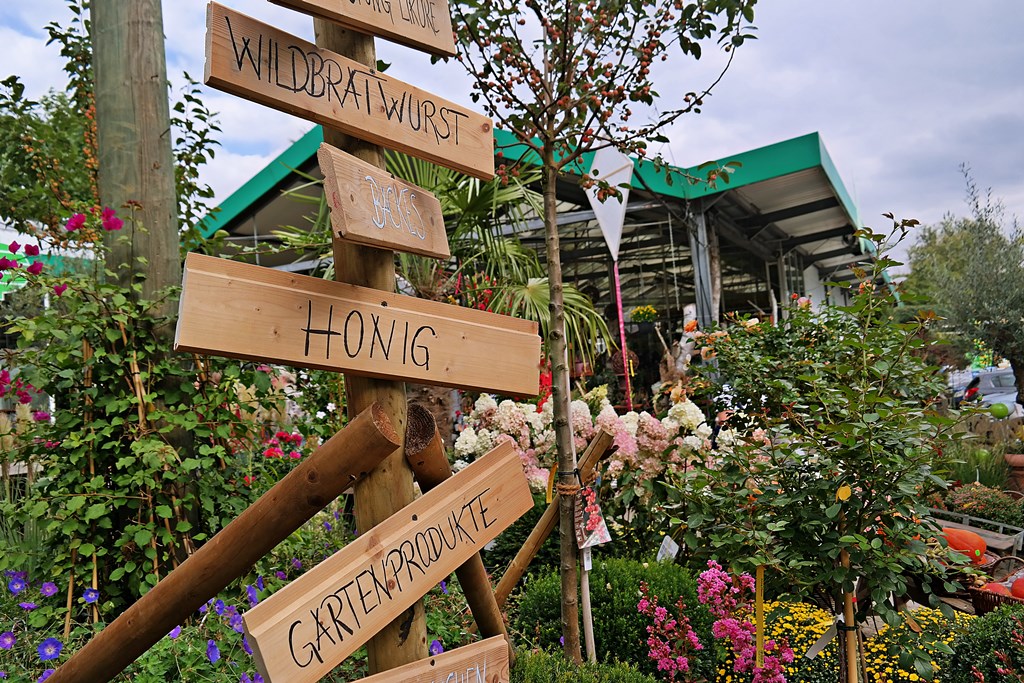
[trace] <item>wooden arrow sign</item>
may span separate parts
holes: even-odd
[[[503,636],[495,636],[422,660],[405,665],[362,679],[357,683],[506,683],[509,679],[509,658],[507,645]]]
[[[416,186],[396,178],[386,172],[323,142],[318,151],[318,161],[324,177],[324,192],[329,204],[332,226],[336,235],[343,239],[371,246],[447,259],[450,254],[440,202],[430,193]]]
[[[519,395],[535,395],[539,389],[540,338],[534,322],[486,312],[190,253],[186,258],[174,349],[264,362],[341,371],[361,375]]]
[[[360,536],[356,540],[243,615],[243,622],[256,664],[268,682],[303,683],[317,681],[357,649],[534,505],[518,454],[510,442],[504,442],[464,470]]]
[[[359,0],[355,2],[339,0],[271,0],[276,3],[302,12],[333,21],[348,29],[381,37],[440,56],[452,56],[456,54],[449,6],[447,0]]]
[[[494,177],[493,125],[487,117],[388,76],[358,62],[317,46],[213,2],[208,4],[205,84],[334,128],[360,139],[416,156],[485,180]]]

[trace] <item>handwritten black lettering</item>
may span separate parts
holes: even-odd
[[[305,339],[304,356],[308,357],[310,352],[310,335],[323,335],[327,337],[325,358],[330,359],[330,345],[332,336],[341,336],[340,332],[332,331],[333,305],[329,307],[328,323],[326,329],[316,329],[312,328],[312,300],[307,301],[307,326],[301,329],[305,334]]]

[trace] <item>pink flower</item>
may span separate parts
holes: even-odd
[[[67,290],[68,284],[59,284],[53,286],[53,290],[56,296],[60,296]]]
[[[75,213],[68,221],[66,225],[67,232],[72,232],[77,230],[84,226],[87,217],[81,213]]]
[[[17,253],[21,246],[17,241],[12,241],[9,246],[9,250],[12,254]]]
[[[26,244],[24,252],[26,256],[35,256],[39,255],[40,251],[39,246],[31,244]]]
[[[19,268],[20,264],[16,261],[5,257],[0,257],[0,271],[6,270],[10,269],[11,270]]]
[[[42,272],[43,268],[43,263],[40,261],[35,261],[27,267],[27,272],[33,275],[38,275]]]
[[[124,221],[117,217],[115,210],[109,207],[104,207],[101,217],[102,226],[107,231],[112,231],[121,230]]]

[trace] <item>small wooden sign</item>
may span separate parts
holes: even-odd
[[[487,312],[191,253],[186,258],[174,349],[250,360],[348,372],[361,375],[519,395],[535,395],[539,389],[540,340],[535,322]]]
[[[316,682],[533,506],[533,501],[518,454],[510,442],[504,442],[465,469],[365,533],[338,552],[243,615],[243,622],[257,666],[268,682]]]
[[[358,138],[416,156],[485,180],[494,177],[493,125],[490,118],[385,75],[344,56],[328,51],[213,2],[208,4],[205,84],[331,127]]]
[[[333,21],[348,29],[381,37],[440,56],[452,56],[456,54],[449,6],[447,0],[331,0],[270,0],[275,3],[315,16]]]
[[[318,161],[324,177],[324,190],[330,209],[332,225],[335,233],[340,238],[367,245],[447,259],[450,254],[440,202],[430,193],[412,184],[399,179],[376,167],[323,142],[318,151]]]
[[[376,674],[360,680],[359,683],[506,683],[509,679],[508,646],[503,636],[495,636],[432,657]]]

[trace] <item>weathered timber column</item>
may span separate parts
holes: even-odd
[[[247,572],[261,558],[355,482],[359,481],[390,453],[398,448],[400,440],[382,407],[373,404],[324,444],[153,588],[56,670],[49,680],[59,683],[95,683],[110,680],[230,583]]]
[[[399,448],[355,488],[355,511],[357,527],[362,534],[413,501],[414,493],[412,473],[405,461],[403,449]],[[367,644],[369,670],[371,674],[394,668],[428,656],[426,627],[423,601],[419,600],[400,617],[383,629]],[[364,247],[334,239],[335,279],[340,281],[391,292],[395,291],[394,253],[389,250]],[[345,375],[346,397],[349,414],[355,414],[374,401],[382,405],[400,434],[404,435],[407,418],[404,382]],[[376,68],[375,43],[371,37],[343,29],[332,22],[314,19],[316,45]],[[356,139],[324,126],[324,138],[326,142],[380,168],[385,168],[382,150],[378,146]]]
[[[434,417],[428,409],[419,405],[410,405],[408,412],[408,422],[405,445],[407,460],[424,494],[453,476]],[[511,639],[508,633],[481,556],[478,552],[456,569],[455,573],[480,632],[483,637],[503,636],[508,642],[509,663],[514,663],[515,654]]]

